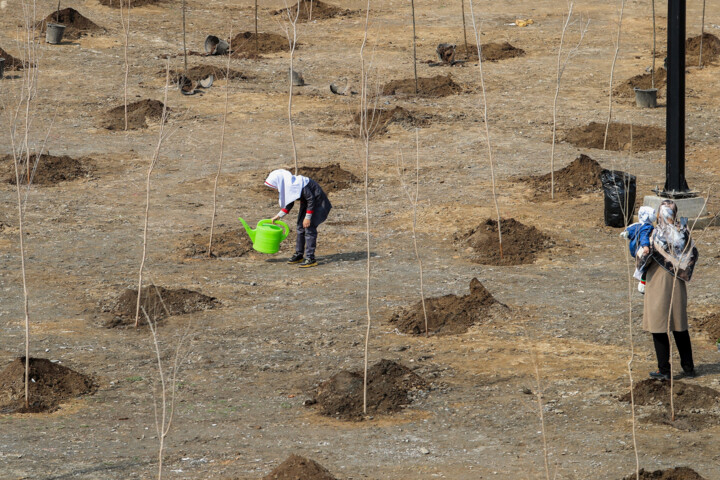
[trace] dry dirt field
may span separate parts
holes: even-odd
[[[358,392],[356,371],[362,370],[366,320],[366,263],[363,147],[353,135],[360,96],[331,94],[329,83],[359,89],[364,1],[334,0],[338,15],[299,23],[295,61],[307,84],[296,88],[293,107],[299,164],[306,169],[338,164],[344,170],[313,171],[331,184],[332,213],[319,232],[318,268],[303,270],[284,264],[293,247],[292,236],[275,257],[248,251],[237,217],[254,223],[277,212],[277,201],[261,185],[268,171],[293,164],[287,115],[289,54],[283,51],[232,57],[233,75],[199,94],[185,97],[173,86],[168,93],[170,139],[163,143],[152,181],[145,285],[197,291],[208,297],[175,292],[180,305],[157,324],[164,365],[170,368],[178,340],[185,334],[174,419],[166,440],[164,477],[182,479],[262,479],[293,453],[316,460],[337,479],[546,479],[536,377],[538,368],[551,479],[621,479],[635,472],[630,404],[620,398],[629,392],[630,320],[635,341],[634,377],[639,383],[656,366],[650,336],[641,329],[642,297],[628,281],[625,240],[603,222],[603,196],[592,173],[588,184],[565,177],[553,202],[547,186],[526,177],[548,174],[557,54],[566,2],[556,0],[476,1],[474,7],[483,43],[509,43],[522,51],[483,64],[500,211],[507,228],[507,259],[497,261],[487,220],[494,217],[477,60],[453,66],[431,66],[438,43],[463,43],[460,2],[416,1],[419,77],[452,76],[448,96],[393,93],[384,84],[412,77],[412,30],[409,1],[372,1],[368,49],[373,97],[387,115],[370,142],[369,198],[371,256],[369,365],[382,363],[374,394],[384,401],[399,400],[400,410],[381,405],[365,419],[322,402]],[[25,237],[32,355],[90,376],[89,394],[64,400],[48,413],[16,413],[8,406],[13,361],[24,354],[23,301],[15,188],[10,182],[9,115],[22,81],[22,71],[8,68],[0,84],[0,372],[0,472],[0,479],[123,479],[156,477],[158,444],[152,398],[159,381],[150,329],[127,327],[125,289],[136,288],[141,255],[146,174],[160,128],[149,101],[134,130],[113,129],[106,111],[123,104],[123,38],[119,10],[97,0],[63,1],[100,27],[57,45],[40,44],[39,87],[29,144],[37,149],[47,132],[50,157],[26,196]],[[642,384],[636,411],[639,466],[648,471],[687,466],[699,473],[661,477],[720,480],[720,357],[711,335],[720,320],[720,230],[714,226],[694,234],[701,255],[688,295],[698,378],[676,382],[678,419],[669,423],[658,384]],[[643,135],[633,150],[612,151],[569,144],[570,129],[606,120],[617,13],[615,2],[576,1],[576,12],[591,20],[585,40],[565,72],[559,102],[555,169],[566,167],[583,153],[604,167],[637,174],[639,199],[664,182],[664,151],[650,127],[665,128],[664,90],[657,109],[639,110],[628,96],[615,96],[613,117]],[[165,68],[182,69],[181,2],[143,1],[131,10],[129,100],[163,100]],[[719,65],[715,60],[703,68],[687,67],[687,169],[689,186],[709,196],[708,210],[720,210]],[[207,34],[227,38],[253,29],[253,4],[246,0],[187,0],[187,49],[201,53]],[[407,164],[414,162],[414,127],[418,127],[420,175],[417,233],[427,298],[459,295],[429,302],[440,318],[431,337],[412,335],[412,308],[421,298],[412,235],[412,210],[399,181],[396,159],[401,148]],[[614,87],[651,66],[650,0],[627,0]],[[218,258],[204,258],[227,86],[229,106],[217,208]],[[18,57],[23,36],[21,0],[7,0],[0,12],[0,48]],[[260,1],[259,31],[283,35],[282,0]],[[658,0],[658,66],[663,62],[667,1]],[[688,37],[699,35],[702,1],[688,1]],[[706,32],[720,37],[720,2],[707,3]],[[226,58],[192,54],[188,66],[224,67]],[[53,1],[37,1],[37,21],[55,11]],[[410,395],[392,390],[393,371]],[[535,20],[524,29],[511,24],[517,18]],[[285,478],[331,478],[319,472]],[[567,41],[576,42],[579,23],[574,25]],[[457,315],[463,328],[444,326]]]

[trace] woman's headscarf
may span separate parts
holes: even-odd
[[[283,208],[300,198],[303,188],[309,183],[309,178],[298,175],[294,175],[287,170],[279,169],[271,172],[265,181],[265,185],[279,191],[279,206]]]
[[[653,259],[658,262],[661,267],[681,280],[690,281],[698,256],[698,252],[692,239],[690,233],[685,225],[679,225],[676,220],[677,214],[677,206],[672,200],[664,200],[659,207],[657,214],[657,225],[650,240],[653,248]]]

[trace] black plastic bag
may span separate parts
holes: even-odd
[[[636,177],[625,172],[612,170],[603,170],[601,173],[601,180],[604,192],[604,216],[605,224],[612,227],[623,228],[632,223],[634,213],[636,198]]]

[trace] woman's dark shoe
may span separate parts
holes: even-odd
[[[695,378],[697,377],[697,373],[695,369],[694,369],[690,371],[685,371],[681,373],[680,373],[678,377],[682,379],[683,378]]]
[[[289,259],[287,263],[290,264],[296,264],[302,262],[304,257],[303,258],[303,254],[300,254],[296,253]]]
[[[301,268],[307,268],[314,267],[318,265],[317,261],[313,258],[308,258],[298,266]]]
[[[670,380],[670,375],[667,375],[662,373],[658,371],[654,371],[649,373],[649,376],[654,379],[663,380]]]

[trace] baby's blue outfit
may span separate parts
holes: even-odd
[[[630,253],[634,258],[639,248],[646,247],[650,247],[650,238],[654,228],[652,223],[648,222],[644,223],[636,223],[627,227],[628,237],[630,240],[629,247]]]

